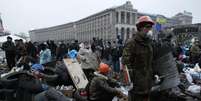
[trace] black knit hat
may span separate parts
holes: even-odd
[[[8,36],[7,39],[11,39],[12,41],[12,37]]]

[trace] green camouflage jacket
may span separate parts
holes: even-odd
[[[125,45],[123,52],[122,61],[122,63],[128,67],[130,76],[133,83],[133,89],[135,93],[149,93],[152,85],[152,65],[153,55],[153,51],[152,47],[151,42],[150,40],[147,40],[143,38],[142,34],[138,33],[137,32],[136,36],[129,40],[128,41]]]

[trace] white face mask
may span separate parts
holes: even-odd
[[[151,30],[147,32],[146,35],[147,38],[152,39],[153,35],[153,31]]]

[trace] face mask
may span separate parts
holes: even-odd
[[[153,31],[151,30],[149,31],[145,34],[146,39],[147,38],[152,39],[153,35]]]

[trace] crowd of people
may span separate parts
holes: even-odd
[[[115,72],[119,73],[120,71],[120,63],[119,59],[122,55],[123,47],[122,41],[121,40],[110,42],[110,41],[103,43],[103,39],[93,38],[93,42],[90,44],[89,42],[79,43],[76,39],[75,41],[70,43],[59,42],[56,44],[53,40],[41,43],[35,42],[23,42],[23,40],[15,40],[14,43],[11,37],[7,37],[7,41],[3,43],[2,47],[1,48],[5,51],[7,63],[10,70],[11,68],[17,65],[17,62],[21,62],[18,60],[22,60],[19,58],[27,57],[31,58],[32,65],[33,64],[37,63],[44,64],[53,61],[62,60],[71,50],[75,50],[79,53],[79,49],[82,48],[80,52],[80,54],[83,54],[83,50],[84,51],[88,50],[92,52],[90,53],[95,53],[96,56],[99,62],[102,61],[103,61],[111,66]],[[86,67],[87,68],[86,64],[84,67],[85,68]]]
[[[28,56],[33,60],[31,61],[33,64],[36,63],[44,64],[53,61],[61,60],[72,50],[76,50],[78,53],[80,48],[83,48],[88,50],[95,54],[98,59],[98,61],[103,61],[110,65],[113,69],[115,72],[119,73],[120,71],[120,63],[119,58],[121,57],[123,49],[123,45],[121,40],[111,42],[109,41],[105,43],[100,39],[100,40],[96,38],[93,38],[93,42],[90,44],[89,42],[79,43],[76,39],[74,42],[70,43],[58,42],[58,44],[54,43],[54,41],[48,41],[43,43],[39,43],[35,42],[34,43],[30,42],[23,42],[23,40],[15,40],[15,42],[14,43],[11,37],[7,37],[7,40],[4,44],[3,42],[2,48],[5,52],[6,56],[6,58],[9,69],[12,69],[12,67],[16,66],[16,63],[19,62],[20,58]],[[83,52],[81,51],[85,51],[87,50],[82,50],[80,51],[81,55]],[[87,66],[83,67],[85,68],[86,67],[87,69]]]
[[[120,39],[116,41],[110,42],[109,41],[104,43],[103,40],[96,38],[91,39],[93,40],[91,44],[89,42],[79,43],[76,39],[74,42],[70,43],[58,42],[58,44],[54,43],[54,41],[49,41],[41,43],[33,42],[35,43],[29,42],[23,42],[23,40],[17,40],[13,41],[11,37],[7,37],[7,41],[3,43],[1,48],[5,51],[7,65],[10,71],[14,67],[20,68],[22,66],[27,70],[29,70],[41,65],[46,66],[44,65],[53,61],[57,63],[57,67],[61,67],[62,68],[57,68],[55,72],[59,75],[60,79],[57,80],[57,84],[63,84],[65,85],[72,84],[72,81],[68,81],[69,79],[69,75],[67,72],[66,68],[63,68],[62,63],[62,59],[67,58],[65,57],[71,58],[71,54],[74,52],[76,53],[76,57],[80,64],[88,80],[93,82],[93,80],[95,84],[100,81],[104,80],[103,78],[107,77],[106,73],[107,74],[110,74],[110,70],[114,71],[116,74],[120,74],[120,58],[122,55],[123,49],[123,45],[121,40]],[[101,83],[100,86],[102,87],[106,90],[108,90],[108,94],[113,93],[115,93],[115,95],[122,96],[121,92],[118,91],[113,88],[111,88],[108,84],[104,83],[105,82],[109,80],[107,78],[103,82],[103,86]],[[97,72],[95,71],[100,71],[96,74],[101,75],[103,76],[101,77],[96,78],[100,80],[94,80],[94,72]],[[91,98],[95,101],[102,101],[102,98],[97,96],[101,94],[97,93],[96,98],[97,99]],[[100,88],[96,85],[92,84],[92,89],[96,89],[94,88],[96,87]],[[113,95],[112,94],[109,99],[113,99]],[[92,93],[96,94],[96,91],[92,91]],[[103,99],[108,99],[109,95],[108,97],[104,98]],[[42,71],[41,67],[40,70]],[[38,99],[38,97],[35,98]],[[39,78],[41,77],[36,77]]]

